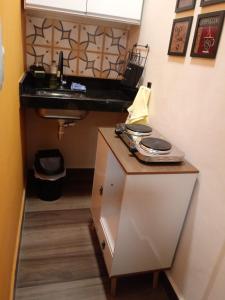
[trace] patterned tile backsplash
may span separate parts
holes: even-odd
[[[129,30],[95,25],[81,24],[59,20],[54,20],[31,16],[26,16],[26,58],[27,68],[35,63],[42,64],[48,73],[53,61],[58,62],[58,55],[62,49],[64,56],[64,73],[68,75],[73,75],[95,77],[120,79],[124,69],[125,61],[128,49],[127,48]]]

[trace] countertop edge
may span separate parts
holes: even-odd
[[[64,97],[63,94],[57,95],[44,95],[35,94],[35,91],[39,89],[44,90],[49,88],[50,74],[46,74],[46,78],[37,83],[28,70],[23,75],[19,82],[20,108],[32,108],[36,109],[39,108],[62,109],[78,109],[90,111],[119,112],[125,112],[130,105],[132,104],[138,90],[137,88],[130,88],[123,86],[121,86],[120,81],[111,79],[94,78],[90,77],[66,76],[66,80],[68,80],[68,87],[69,83],[77,80],[83,82],[87,87],[90,83],[89,93],[85,94],[85,97],[81,97],[76,94]],[[117,93],[118,89],[121,90],[119,94]],[[103,84],[104,88],[101,88]]]

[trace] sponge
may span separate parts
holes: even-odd
[[[86,92],[86,86],[79,83],[72,82],[71,86],[71,90],[73,91]]]

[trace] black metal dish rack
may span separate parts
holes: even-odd
[[[149,51],[149,47],[148,44],[144,45],[134,44],[132,50],[128,52],[128,54],[125,67],[125,71],[123,75],[124,79],[120,82],[125,86],[133,88],[136,87],[143,73],[144,67],[145,67]]]

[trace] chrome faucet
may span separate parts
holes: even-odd
[[[65,83],[63,79],[63,51],[60,51],[59,54],[58,66],[57,71],[57,77],[60,85],[59,88],[63,88],[63,84]]]

